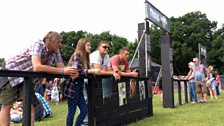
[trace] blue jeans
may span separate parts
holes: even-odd
[[[83,121],[88,111],[88,107],[85,101],[83,93],[83,84],[81,83],[77,83],[75,87],[75,94],[74,98],[70,98],[70,97],[67,98],[68,108],[68,112],[66,120],[66,126],[71,126],[73,125],[74,117],[76,110],[76,108],[78,105],[80,112],[76,120],[75,126],[81,126],[81,124]]]
[[[193,82],[189,82],[190,88],[189,86],[189,91],[193,101],[197,103],[198,101],[197,96],[195,83]]]
[[[87,105],[88,106],[88,79],[84,79],[84,89],[83,87],[84,98]],[[81,126],[88,126],[88,108],[87,109],[87,113],[82,123],[81,122]]]

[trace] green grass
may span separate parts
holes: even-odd
[[[153,98],[153,113],[154,115],[152,117],[146,118],[135,123],[130,124],[129,126],[215,126],[224,126],[224,119],[223,121],[224,115],[224,100],[223,96],[219,96],[219,99],[215,100],[210,100],[210,97],[206,98],[208,99],[208,103],[204,104],[194,104],[190,103],[181,105],[183,106],[178,106],[174,108],[164,108],[162,107],[162,103],[160,101],[160,96],[158,95],[154,95]],[[183,100],[182,103],[184,103]]]
[[[42,121],[37,121],[35,122],[35,126],[65,126],[66,124],[67,108],[67,102],[62,102],[57,105],[50,103],[50,105],[52,112],[52,116],[48,118],[46,118]],[[22,124],[20,123],[18,124],[13,124],[13,126],[21,126]]]
[[[210,100],[210,97],[206,98],[208,99],[208,103],[204,104],[194,104],[190,103],[184,104],[184,100],[182,100],[183,105],[182,106],[178,106],[177,95],[175,95],[175,108],[163,108],[162,105],[160,98],[160,95],[154,95],[153,98],[153,113],[154,115],[138,121],[131,124],[128,126],[215,126],[224,126],[224,93],[216,100]],[[67,104],[68,103],[64,102],[57,105],[51,104],[51,106],[53,113],[52,117],[48,118],[47,118],[43,121],[35,123],[35,126],[65,126],[65,123],[67,111]],[[12,126],[21,126],[21,122],[20,124],[15,124]],[[184,95],[182,93],[182,99],[184,99]]]

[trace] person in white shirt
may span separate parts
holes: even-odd
[[[113,75],[116,80],[119,79],[120,79],[120,77],[119,73],[114,73],[111,68],[110,63],[110,59],[108,54],[109,48],[109,43],[107,41],[103,40],[99,42],[98,49],[92,53],[90,55],[90,59],[91,67],[95,69],[101,69],[101,75]]]
[[[57,85],[57,79],[55,79],[54,82],[51,92],[51,102],[55,102],[56,105],[58,105],[59,101],[59,91]]]

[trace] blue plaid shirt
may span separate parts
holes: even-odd
[[[51,111],[50,107],[48,103],[40,94],[36,92],[35,94],[37,98],[40,102],[42,105],[44,109],[43,117],[45,117],[51,115]]]

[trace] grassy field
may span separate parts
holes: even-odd
[[[216,100],[210,100],[210,97],[207,98],[208,102],[204,104],[196,104],[188,103],[181,106],[178,106],[174,108],[162,108],[162,104],[160,101],[160,96],[158,95],[154,95],[153,98],[153,111],[154,115],[152,117],[146,118],[135,123],[130,124],[129,126],[224,126],[224,101],[223,94]]]
[[[131,124],[128,126],[224,126],[224,94],[223,94],[216,100],[210,100],[210,97],[208,97],[208,103],[204,104],[195,104],[189,103],[181,105],[183,106],[178,106],[174,108],[163,108],[162,105],[159,95],[154,95],[153,98],[153,111],[154,115],[152,116]],[[66,102],[64,102],[56,106],[56,105],[51,104],[51,106],[53,113],[52,117],[48,118],[43,121],[35,123],[35,126],[65,126],[65,122],[67,111],[67,106]],[[13,126],[21,126],[21,122],[20,124],[13,124]],[[175,106],[177,103],[176,96],[175,94]]]

